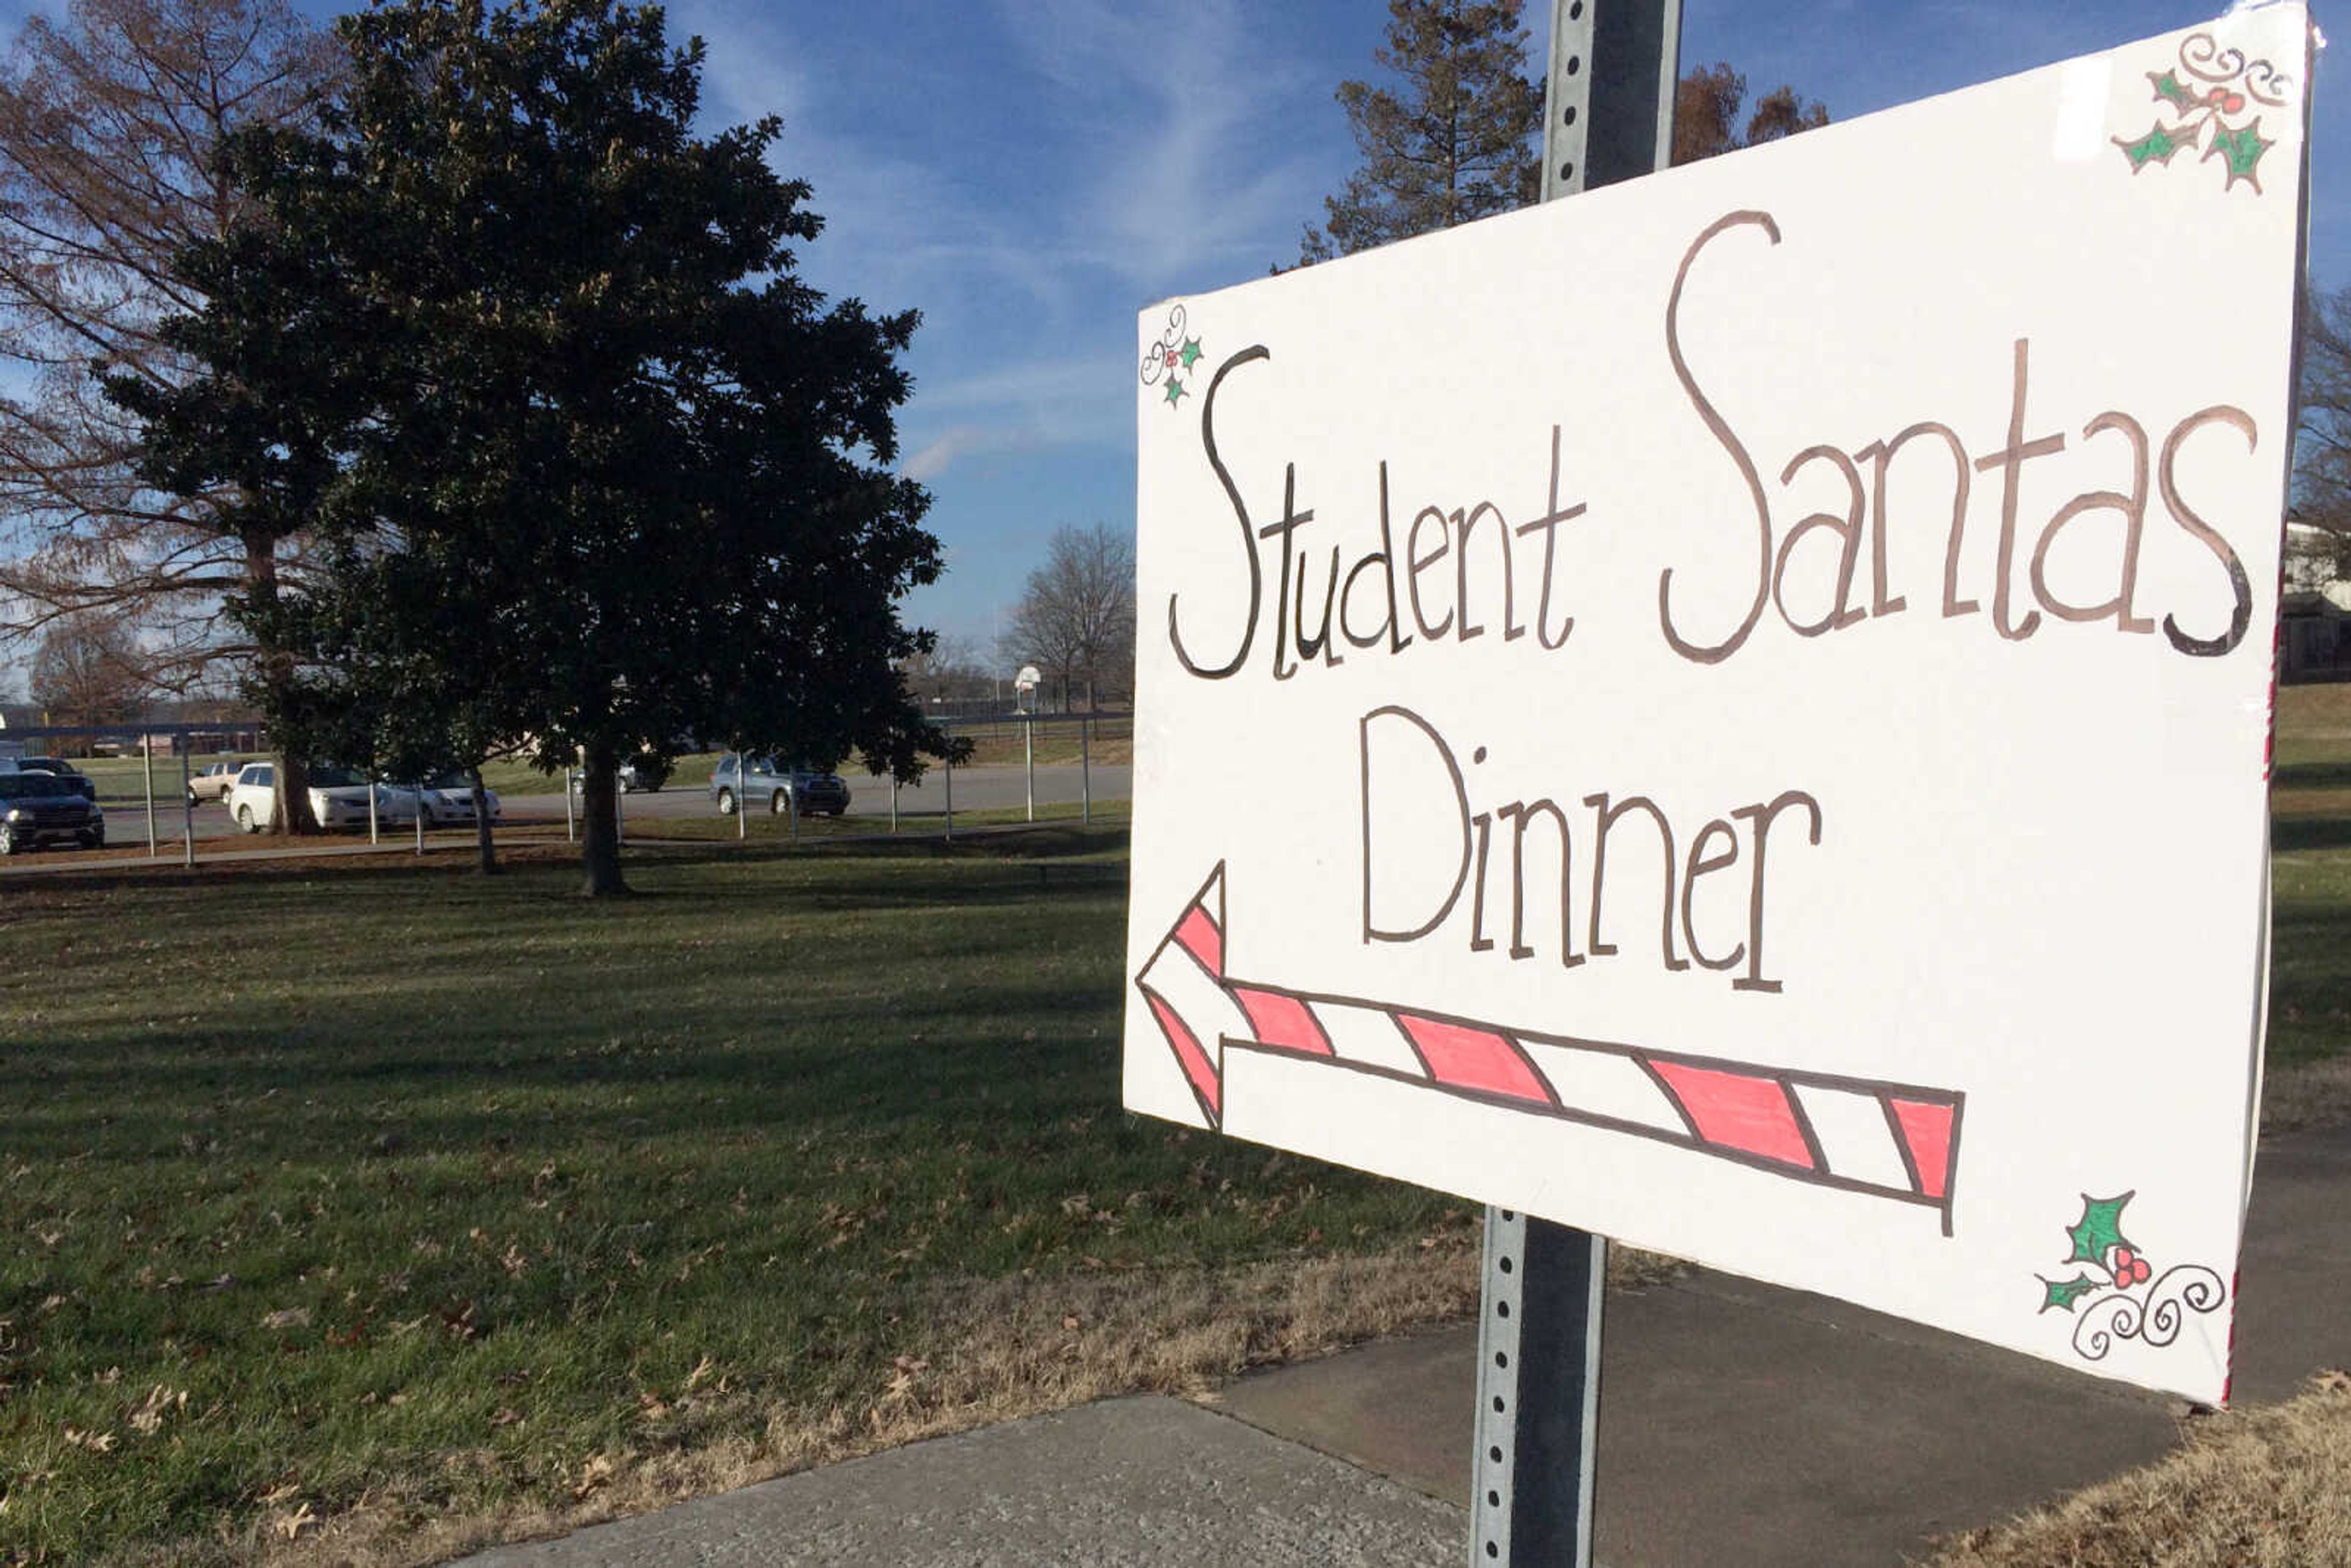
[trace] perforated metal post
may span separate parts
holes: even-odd
[[[1491,1207],[1487,1216],[1469,1561],[1479,1568],[1591,1563],[1606,1241],[1600,1236]],[[1661,169],[1670,162],[1681,0],[1554,0],[1546,109],[1541,194],[1546,202]]]

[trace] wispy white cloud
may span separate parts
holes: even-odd
[[[1062,244],[1071,260],[1108,269],[1144,294],[1198,285],[1204,275],[1247,276],[1281,255],[1302,217],[1312,214],[1326,170],[1274,128],[1302,95],[1324,102],[1331,84],[1280,53],[1236,0],[1198,0],[1176,23],[1113,0],[998,0],[998,14],[1022,54],[1069,99],[1071,116],[1093,127],[1093,141],[1066,213]]]

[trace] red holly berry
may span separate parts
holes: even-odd
[[[2118,1277],[2129,1272],[2135,1256],[2131,1249],[2126,1246],[2118,1246],[2114,1249],[2112,1256],[2113,1268]]]
[[[2230,92],[2222,102],[2223,112],[2233,114],[2241,111],[2246,107],[2246,100],[2242,95]]]

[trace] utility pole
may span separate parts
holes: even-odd
[[[1607,1242],[1599,1235],[1489,1207],[1485,1233],[1470,1562],[1480,1568],[1565,1564],[1591,1568],[1601,1343]],[[1681,0],[1553,0],[1543,146],[1542,200],[1550,201],[1663,169],[1670,162]]]

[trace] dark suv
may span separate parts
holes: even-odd
[[[43,773],[59,779],[84,799],[92,801],[97,800],[97,787],[94,781],[64,759],[48,757],[21,757],[15,759],[16,770]]]
[[[35,849],[50,842],[77,843],[86,848],[103,848],[105,834],[103,810],[57,777],[36,770],[0,772],[0,856]]]

